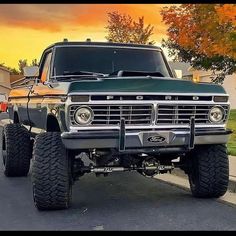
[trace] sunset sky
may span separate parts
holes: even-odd
[[[139,16],[144,16],[145,24],[150,24],[154,25],[154,34],[151,39],[156,41],[156,45],[160,46],[161,39],[166,37],[166,26],[162,23],[160,13],[161,8],[166,5],[156,4],[0,4],[0,30],[1,34],[0,39],[0,63],[4,62],[6,66],[17,67],[18,59],[27,59],[29,63],[34,58],[40,59],[42,51],[49,45],[55,42],[64,40],[62,39],[67,37],[69,41],[83,41],[90,37],[94,41],[105,41],[106,29],[104,28],[107,22],[107,12],[116,11],[129,14],[136,20]],[[168,54],[164,51],[166,55]]]

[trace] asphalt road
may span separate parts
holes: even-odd
[[[2,163],[0,169],[0,230],[236,230],[236,208],[211,199],[196,199],[191,196],[190,192],[167,184],[155,179],[146,178],[136,173],[114,173],[107,177],[96,177],[92,174],[85,175],[74,185],[73,192],[73,200],[72,207],[68,210],[40,212],[33,205],[30,173],[28,177],[14,178],[4,177]]]

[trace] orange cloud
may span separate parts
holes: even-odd
[[[86,5],[81,4],[81,6],[77,6],[71,10],[74,17],[72,20],[72,25],[85,26],[97,25],[101,26],[105,26],[107,22],[107,13],[109,12],[116,11],[127,14],[131,15],[132,17],[136,19],[139,17],[144,16],[145,22],[146,24],[150,24],[154,25],[154,29],[155,33],[164,34],[166,33],[166,27],[162,21],[160,13],[161,8],[165,5],[161,4],[96,4]]]
[[[0,25],[5,26],[12,27],[31,28],[29,29],[44,30],[54,32],[61,31],[62,29],[63,22],[68,21],[70,15],[69,15],[71,7],[66,5],[64,6],[61,4],[57,5],[49,4],[0,4]]]
[[[0,25],[12,27],[31,28],[31,29],[42,30],[53,32],[63,31],[66,28],[77,28],[83,26],[96,27],[100,26],[104,27],[107,21],[107,13],[113,11],[129,14],[134,18],[144,16],[146,24],[151,24],[155,26],[155,32],[158,33],[165,34],[165,25],[161,22],[160,9],[165,5],[159,4],[67,4],[69,5],[63,4],[2,4],[0,7]]]
[[[61,31],[61,29],[60,25],[52,23],[48,24],[44,23],[45,22],[32,21],[26,22],[28,21],[18,21],[11,24],[15,26],[13,27],[29,28],[37,30],[45,30],[51,32],[56,32]]]

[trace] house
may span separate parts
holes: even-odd
[[[12,74],[11,76],[10,74],[10,79],[11,87],[17,86],[17,85],[21,84],[24,80],[25,79],[23,75],[18,75]]]
[[[180,70],[182,75],[181,77],[184,79],[192,80],[192,71],[189,71],[189,70],[191,67],[190,63],[178,62],[174,62],[170,61],[168,62],[170,66],[172,69],[172,70],[176,71],[177,69],[177,71]]]
[[[5,95],[6,95],[6,99],[7,99],[11,88],[10,81],[10,71],[6,68],[2,66],[0,66],[0,94]]]
[[[213,75],[211,71],[197,70],[192,67],[191,67],[189,63],[179,62],[172,62],[170,61],[169,63],[173,71],[174,70],[182,70],[182,78],[185,79],[191,80],[195,82],[204,82],[211,83],[211,79]],[[229,95],[229,100],[231,105],[231,109],[236,109],[236,73],[232,74],[234,75],[230,75],[226,76],[222,85],[226,91]]]
[[[229,99],[231,106],[232,109],[236,109],[236,73],[234,73],[234,74],[226,76],[222,85],[226,91],[229,95]],[[212,73],[212,71],[194,70],[196,69],[190,68],[190,72],[191,70],[193,75],[193,80],[195,80],[197,82],[204,82],[211,83]]]

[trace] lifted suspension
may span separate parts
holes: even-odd
[[[146,170],[157,170],[157,174],[158,173],[162,171],[170,171],[174,169],[174,166],[171,165],[167,166],[163,165],[159,165],[157,166],[152,166],[142,167],[138,167],[132,166],[128,168],[129,167],[115,167],[111,166],[103,167],[92,167],[90,170],[90,172],[99,173],[104,173],[119,172],[130,171],[134,171],[141,170],[139,171]]]
[[[174,165],[164,165],[156,164],[158,165],[148,166],[143,165],[142,167],[134,166],[127,167],[109,166],[99,167],[91,165],[89,166],[81,166],[79,170],[75,172],[76,177],[77,176],[81,176],[86,173],[94,173],[97,175],[102,174],[106,174],[114,172],[136,171],[146,176],[152,176],[161,173],[165,173],[169,171],[170,172],[174,169]]]

